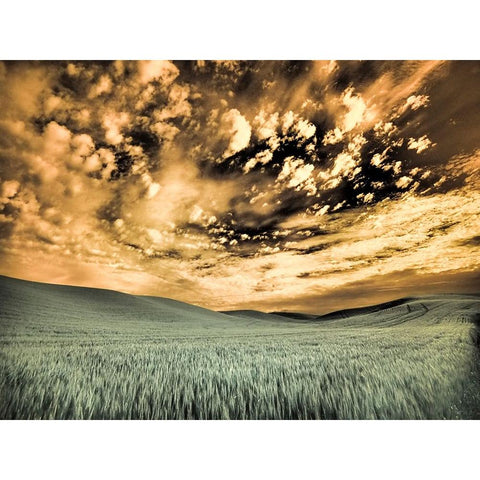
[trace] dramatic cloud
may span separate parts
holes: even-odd
[[[408,143],[408,149],[414,150],[418,153],[420,153],[429,148],[436,145],[437,144],[432,144],[431,140],[426,137],[428,136],[425,135],[417,139],[411,138],[409,138]]]
[[[228,157],[242,150],[248,146],[251,135],[251,129],[250,125],[243,115],[241,115],[239,111],[235,109],[231,109],[222,116],[222,123],[223,129],[230,138],[227,150],[225,151],[224,156]]]
[[[172,83],[179,74],[178,68],[171,62],[161,60],[163,61],[142,61],[138,62],[139,80],[141,84],[146,84],[152,81],[157,80],[167,85]]]
[[[352,306],[423,292],[475,290],[471,280],[478,277],[480,224],[480,115],[478,111],[480,70],[478,62],[368,62],[118,61],[114,62],[3,62],[0,70],[0,273],[28,279],[109,288],[136,293],[166,296],[219,309],[238,308],[281,309],[320,312],[345,306],[347,292]]]
[[[404,105],[400,108],[399,112],[402,113],[406,112],[410,107],[412,110],[416,110],[427,105],[429,101],[429,97],[426,95],[410,95],[412,96],[408,97]]]

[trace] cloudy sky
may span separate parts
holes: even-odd
[[[215,309],[247,308],[322,312],[412,295],[440,292],[477,292],[480,276],[480,62],[340,61],[291,62],[283,61],[222,61],[58,62],[4,62],[0,64],[0,274],[31,280],[108,288],[132,293],[165,296]]]

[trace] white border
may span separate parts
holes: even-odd
[[[239,421],[235,422],[219,421],[160,421],[156,422],[86,421],[3,421],[1,425],[0,450],[2,454],[2,478],[66,479],[180,478],[221,479],[275,479],[342,478],[394,480],[433,478],[437,479],[468,478],[476,469],[477,446],[475,441],[478,423],[471,421],[427,421],[423,422],[395,421],[283,421]]]
[[[32,1],[19,0],[2,4],[2,22],[0,30],[0,59],[137,59],[150,58],[185,59],[478,59],[478,17],[474,2],[459,0],[453,3],[436,3],[407,0],[400,2],[388,2],[377,0],[322,2],[299,0],[245,0],[241,2],[193,1],[158,2],[146,0],[108,2],[104,0],[85,0],[75,3],[56,0]]]

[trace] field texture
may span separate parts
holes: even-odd
[[[171,300],[151,297],[138,297],[110,291],[40,284],[0,277],[1,300],[0,315],[0,419],[467,419],[480,417],[480,392],[477,324],[480,316],[480,295],[454,295],[404,299],[388,304],[318,317],[294,317],[250,311],[219,313]]]

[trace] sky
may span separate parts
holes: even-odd
[[[480,276],[480,61],[361,61],[7,61],[0,64],[0,274],[34,281],[105,288],[136,294],[168,297],[217,310],[246,309],[297,311],[319,313],[385,301],[404,296],[454,292],[479,292]]]

